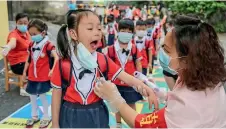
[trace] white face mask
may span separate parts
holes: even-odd
[[[96,59],[94,57],[83,44],[83,43],[80,42],[77,46],[77,56],[80,63],[85,69],[92,70],[98,67],[98,65]]]
[[[141,31],[143,30],[139,31],[136,31],[136,35],[139,37],[144,37],[146,35],[146,31]]]

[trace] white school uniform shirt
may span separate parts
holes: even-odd
[[[145,49],[145,42],[147,37],[145,36],[141,39],[137,38],[139,37],[137,35],[134,40],[135,43],[137,48],[138,48],[139,51],[143,51],[141,50]],[[138,43],[137,45],[136,41],[139,41],[143,43]]]
[[[127,62],[129,58],[131,53],[132,45],[131,41],[129,42],[127,48],[125,49],[130,51],[128,55],[125,54],[127,53],[122,53],[123,48],[121,48],[119,43],[117,39],[114,45],[115,50],[117,57],[118,57],[122,68],[124,69],[125,65]]]
[[[42,41],[37,44],[38,43],[34,43],[32,47],[30,48],[40,48],[39,52],[38,50],[37,50],[33,52],[32,56],[34,64],[34,75],[37,79],[37,67],[36,69],[37,62],[43,51],[43,49],[45,45],[49,39],[48,36],[45,36],[45,37]]]
[[[98,70],[96,69],[92,69],[91,72],[93,73],[86,74],[85,73],[81,80],[80,78],[79,80],[79,75],[84,69],[80,63],[79,62],[77,58],[74,53],[71,55],[71,59],[73,64],[73,70],[72,74],[76,81],[75,86],[74,85],[75,90],[79,93],[82,98],[83,96],[83,99],[87,98],[87,96],[92,92],[90,92],[92,89],[95,82]],[[92,55],[97,62],[97,52],[93,52],[95,53],[92,53]]]
[[[165,118],[167,125],[168,128],[225,128],[226,126],[226,94],[223,87],[221,83],[219,83],[213,90],[207,89],[205,93],[205,91],[192,91],[188,89],[185,85],[182,85],[182,83],[177,81],[176,85],[175,83],[175,88],[170,92],[168,97],[167,106],[165,110]]]

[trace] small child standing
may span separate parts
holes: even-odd
[[[134,72],[137,71],[142,72],[142,68],[141,61],[142,57],[140,52],[137,48],[135,44],[132,43],[132,39],[134,31],[134,24],[132,20],[128,19],[124,19],[120,21],[119,22],[119,28],[118,39],[114,44],[114,45],[108,47],[108,51],[107,53],[108,57],[109,57],[128,74],[133,76]],[[121,95],[125,100],[127,104],[128,104],[135,110],[136,110],[135,103],[140,100],[142,100],[142,96],[126,83],[118,79],[112,82],[115,83]],[[121,117],[119,113],[116,113],[116,115],[117,127],[121,128]]]
[[[108,40],[107,38],[108,46],[109,46],[114,44],[117,33],[117,24],[116,26],[114,15],[113,16],[112,14],[108,16],[107,18],[108,26],[107,24],[106,29]]]
[[[141,52],[142,58],[141,62],[142,64],[142,73],[145,75],[147,75],[147,70],[149,67],[149,71],[152,71],[152,65],[153,67],[152,63],[153,61],[152,49],[155,49],[154,46],[153,40],[148,40],[147,36],[146,35],[146,23],[144,21],[138,20],[136,23],[136,29],[135,27],[136,33],[136,35],[133,41],[137,47],[140,52]]]
[[[53,68],[58,58],[57,54],[56,54],[54,45],[49,41],[47,34],[48,27],[43,21],[36,19],[38,20],[33,20],[29,23],[28,28],[29,32],[32,37],[32,39],[33,43],[30,44],[29,49],[29,57],[25,65],[23,76],[23,77],[25,81],[27,71],[28,69],[28,84],[26,90],[26,92],[30,94],[30,98],[32,110],[31,114],[32,116],[33,117],[26,122],[27,128],[31,127],[36,123],[39,121],[38,115],[38,111],[37,98],[39,96],[43,105],[44,114],[42,119],[40,123],[40,128],[44,128],[48,126],[51,120],[48,114],[48,107],[49,105],[46,97],[46,93],[51,89],[50,80],[50,75],[51,77],[53,70],[49,68],[52,62],[50,62],[53,56],[54,60]]]

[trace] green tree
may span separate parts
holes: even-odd
[[[207,0],[209,1],[165,1],[165,3],[167,6],[167,7],[172,9],[174,15],[181,14],[195,14],[199,16],[199,17],[213,25],[218,32],[226,32],[226,20],[225,22],[226,16],[226,2],[220,1],[213,1]]]

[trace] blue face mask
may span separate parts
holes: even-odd
[[[147,29],[147,33],[152,33],[153,29],[152,27],[148,28]]]
[[[160,64],[163,69],[164,70],[172,74],[172,75],[176,75],[179,73],[173,69],[172,70],[169,66],[170,62],[172,59],[171,57],[167,55],[163,49],[164,48],[160,48],[159,53],[159,60]]]
[[[133,36],[133,34],[132,33],[124,32],[119,32],[118,35],[118,39],[121,43],[128,44],[132,38]]]
[[[27,32],[27,25],[17,25],[17,29],[21,32],[23,33]]]
[[[92,70],[95,68],[97,68],[98,65],[96,60],[95,60],[93,56],[83,44],[84,43],[79,43],[77,46],[77,56],[80,63],[85,69]]]
[[[37,42],[35,43],[40,43],[38,42],[42,41],[43,37],[44,38],[41,34],[36,34],[38,35],[31,36],[32,41]]]

